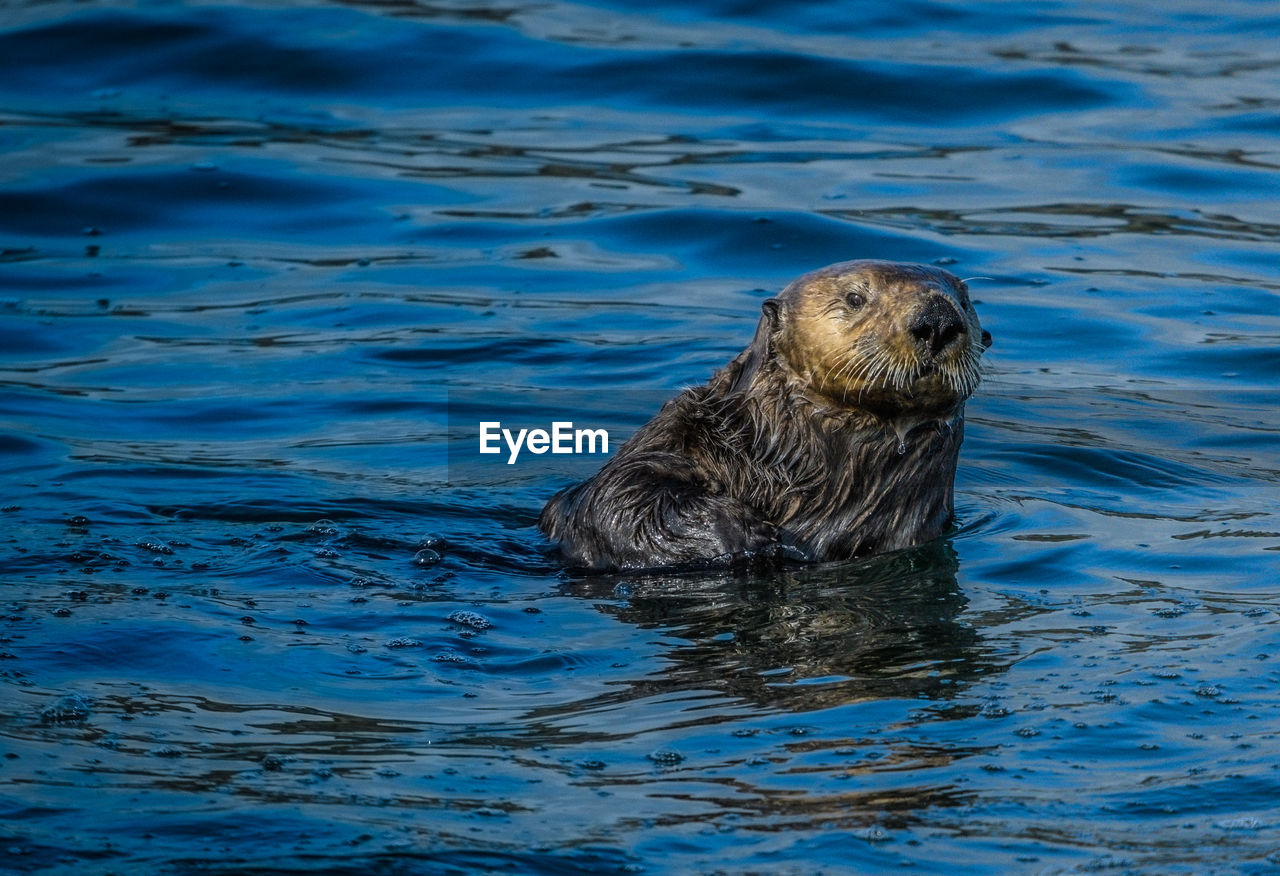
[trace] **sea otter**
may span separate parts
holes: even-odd
[[[598,571],[652,569],[785,556],[807,561],[839,560],[908,547],[941,535],[953,514],[953,481],[963,434],[964,405],[979,383],[979,361],[992,339],[981,327],[964,281],[933,266],[862,260],[836,264],[801,276],[764,305],[751,344],[706,383],[673,397],[589,480],[556,493],[542,511],[538,524],[572,568]]]

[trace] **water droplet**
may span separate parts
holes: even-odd
[[[907,449],[905,442],[900,442],[897,446],[897,453],[900,455],[906,455]]]

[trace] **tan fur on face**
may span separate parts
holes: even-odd
[[[962,281],[942,269],[867,260],[841,263],[800,277],[778,296],[779,312],[774,344],[790,369],[828,402],[885,416],[942,417],[957,409],[977,386],[983,332]],[[965,329],[955,342],[935,355],[911,333],[911,323],[929,306],[931,298],[940,299],[962,319]],[[859,306],[849,300],[851,295],[859,295],[866,301]]]

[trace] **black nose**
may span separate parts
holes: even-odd
[[[934,295],[912,321],[909,327],[911,334],[925,345],[935,356],[955,339],[966,333],[965,322],[955,307],[942,297]]]

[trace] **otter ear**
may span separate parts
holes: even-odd
[[[780,329],[783,318],[782,303],[773,297],[762,302],[762,315],[758,323],[753,339],[741,357],[731,365],[737,369],[730,385],[730,392],[750,384],[762,367],[774,358],[775,354],[773,339]]]
[[[778,328],[781,318],[781,302],[775,298],[770,298],[762,301],[762,311],[764,318],[768,323],[772,330]]]

